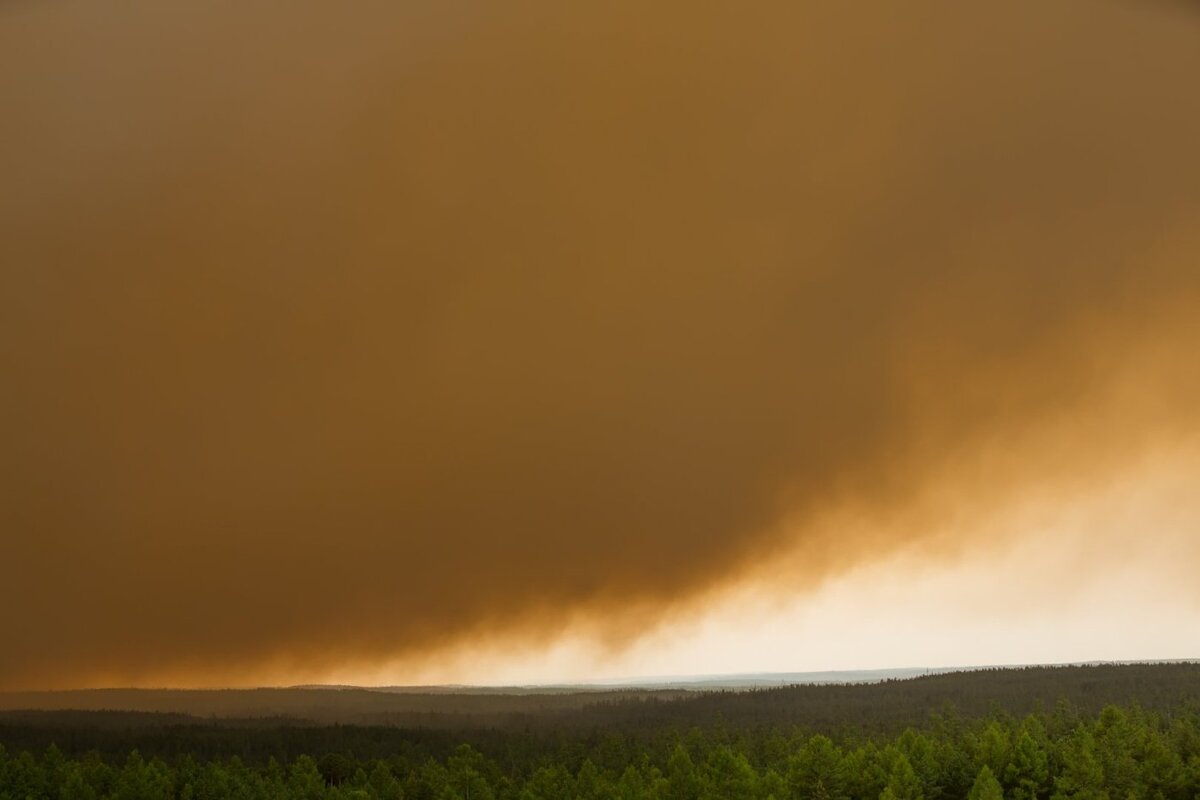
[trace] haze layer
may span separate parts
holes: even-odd
[[[0,441],[0,630],[0,687],[260,683],[309,676],[339,665],[427,659],[466,640],[547,641],[580,624],[616,647],[725,587],[752,583],[798,591],[936,534],[928,559],[1018,533],[985,523],[1025,492],[1076,497],[1163,451],[1195,453],[1200,410],[1200,94],[1200,16],[1193,5],[1105,0],[706,3],[560,2],[253,3],[42,0],[0,6]],[[1195,535],[1182,536],[1180,558],[1199,556]]]

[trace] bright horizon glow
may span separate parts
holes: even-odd
[[[776,595],[777,587],[744,586],[721,595],[698,611],[671,618],[624,650],[609,653],[584,631],[570,631],[544,648],[466,647],[413,668],[397,664],[371,671],[334,671],[312,684],[522,686],[623,682],[665,677],[920,668],[969,668],[1018,665],[1192,660],[1200,657],[1190,633],[1200,629],[1200,593],[1187,594],[1191,562],[1177,556],[1195,536],[1197,516],[1187,458],[1179,456],[1155,460],[1140,472],[1109,482],[1098,495],[1087,494],[1051,507],[1037,504],[992,525],[997,529],[1021,526],[1027,533],[963,551],[955,558],[929,559],[916,547],[888,559],[864,564],[825,583],[812,594]],[[1140,521],[1154,520],[1155,537],[1139,539]]]

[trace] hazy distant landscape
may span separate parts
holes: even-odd
[[[1137,664],[1113,671],[1117,665],[1090,665],[1089,673],[1077,673],[1081,667],[1039,668],[1027,674],[1010,668],[915,668],[633,679],[614,684],[505,687],[372,687],[326,686],[243,689],[101,689],[29,692],[0,692],[0,711],[120,711],[181,714],[201,718],[247,719],[276,718],[325,723],[455,725],[460,718],[479,723],[550,716],[563,717],[595,706],[611,707],[691,700],[709,702],[722,697],[734,710],[744,703],[726,693],[785,689],[762,697],[789,697],[788,687],[798,692],[821,684],[868,684],[953,673],[954,677],[920,683],[943,692],[949,687],[998,684],[996,673],[1022,676],[1021,686],[1038,686],[1034,677],[1058,668],[1066,674],[1086,674],[1102,688],[1121,683],[1140,668]],[[1110,688],[1105,696],[1114,702],[1128,698]],[[866,688],[847,696],[869,698],[875,690]],[[1165,664],[1147,674],[1162,676],[1170,671]],[[1191,664],[1181,664],[1184,676],[1196,672]]]
[[[44,721],[51,726],[64,719],[104,719],[153,722],[164,714],[183,720],[215,722],[380,725],[407,727],[554,727],[625,726],[632,720],[656,724],[709,724],[719,718],[732,723],[832,726],[862,722],[887,725],[905,721],[916,724],[932,712],[949,706],[966,715],[980,715],[995,705],[1017,715],[1064,700],[1093,713],[1107,704],[1138,703],[1149,709],[1165,710],[1200,698],[1200,662],[982,668],[962,671],[951,668],[779,674],[768,687],[759,684],[768,676],[710,678],[715,687],[700,679],[688,690],[664,678],[663,683],[615,689],[604,687],[436,687],[327,687],[183,690],[105,689],[48,692],[0,693],[0,714],[7,720]]]
[[[299,719],[348,722],[391,715],[517,713],[534,708],[545,710],[569,710],[600,702],[618,702],[630,699],[679,699],[691,693],[720,689],[741,690],[802,684],[871,682],[948,671],[952,669],[905,668],[886,670],[802,673],[769,673],[748,675],[665,677],[579,685],[490,687],[452,686],[396,686],[384,687],[316,686],[247,689],[94,689],[28,692],[0,692],[0,711],[24,709],[55,710],[117,710],[188,714],[203,717],[293,717]]]
[[[367,0],[0,0],[0,800],[1200,800],[1200,3],[1195,0]]]
[[[179,797],[280,796],[319,798],[542,798],[698,800],[705,798],[866,798],[1137,797],[1191,800],[1200,788],[1200,663],[1189,663],[1000,668],[853,683],[825,683],[719,691],[666,689],[475,693],[374,691],[350,688],[201,691],[97,691],[3,696],[6,705],[34,702],[61,710],[0,710],[0,787],[43,786],[47,796]]]

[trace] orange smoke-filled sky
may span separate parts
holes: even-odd
[[[154,685],[595,679],[627,674],[1193,656],[1200,597],[1187,566],[1200,552],[1200,119],[1200,12],[1190,3],[1081,0],[672,3],[295,2],[47,0],[0,4],[0,625],[0,688]]]

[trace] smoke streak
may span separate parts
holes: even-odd
[[[1072,0],[978,4],[876,0],[852,9],[809,1],[649,9],[638,3],[401,4],[52,2],[0,6],[0,438],[0,630],[0,687],[140,682],[255,683],[348,663],[424,657],[472,636],[550,637],[577,618],[595,620],[616,643],[636,637],[652,615],[785,562],[796,587],[890,552],[945,516],[995,503],[1034,483],[1076,482],[1197,430],[1200,285],[1199,17],[1187,6]],[[902,508],[919,522],[900,528],[821,526],[832,513],[882,520]]]

